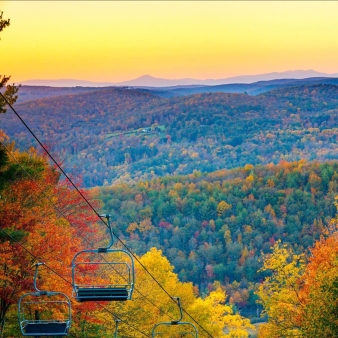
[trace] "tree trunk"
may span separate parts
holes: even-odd
[[[0,338],[3,338],[3,333],[5,324],[6,314],[7,311],[9,307],[6,303],[4,299],[0,299]]]
[[[3,338],[3,333],[5,322],[5,317],[3,317],[2,319],[1,317],[0,324],[0,338]]]

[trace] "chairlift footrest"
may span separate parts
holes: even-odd
[[[24,328],[25,335],[36,336],[47,336],[45,335],[54,336],[64,336],[68,334],[68,328],[67,323],[60,323],[57,322],[53,323],[27,323],[25,327]]]
[[[78,288],[76,291],[76,300],[80,302],[91,301],[125,301],[129,299],[129,293],[127,289],[125,288]]]

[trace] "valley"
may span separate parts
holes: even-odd
[[[311,247],[318,242],[334,219],[337,212],[334,202],[338,192],[338,120],[338,87],[331,84],[310,84],[278,89],[254,96],[242,93],[206,93],[164,98],[151,91],[133,88],[108,88],[95,90],[61,89],[60,95],[29,100],[16,104],[15,108],[40,139],[62,163],[63,167],[93,196],[103,212],[108,211],[112,216],[114,231],[140,258],[156,248],[171,262],[174,272],[182,283],[191,283],[201,296],[205,297],[222,289],[234,310],[256,323],[266,320],[258,295],[260,284],[271,275],[263,269],[263,259],[279,243],[287,243],[294,254],[309,254]],[[10,111],[1,116],[2,128],[23,151],[34,144],[33,139]]]

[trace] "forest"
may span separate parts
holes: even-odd
[[[84,187],[109,186],[114,183],[146,180],[167,175],[186,175],[198,170],[204,173],[224,169],[243,167],[247,164],[257,165],[278,164],[282,159],[291,162],[303,159],[324,161],[337,159],[337,131],[338,87],[330,84],[311,84],[279,89],[253,96],[245,94],[223,93],[206,93],[168,98],[162,98],[149,91],[130,88],[109,88],[83,93],[76,93],[18,103],[14,106],[43,143],[56,154],[66,170],[76,176],[82,176]],[[12,111],[0,117],[3,131],[15,139],[19,148],[24,149],[27,143],[34,145],[34,141]],[[140,132],[145,128],[152,128],[155,132],[148,134]],[[157,127],[164,126],[164,130]]]
[[[40,289],[64,292],[71,298],[72,320],[70,335],[74,337],[109,337],[114,335],[116,317],[121,319],[118,337],[150,337],[154,324],[178,318],[178,310],[162,288],[181,298],[185,310],[198,324],[198,337],[314,337],[335,337],[338,333],[336,321],[338,280],[337,261],[337,197],[338,164],[334,162],[282,162],[278,165],[258,166],[247,165],[243,168],[217,171],[206,175],[197,171],[190,175],[158,178],[131,185],[123,184],[87,190],[78,188],[96,210],[108,210],[112,215],[114,232],[137,256],[135,289],[133,299],[125,302],[77,302],[72,298],[71,271],[70,264],[75,254],[85,248],[106,245],[107,232],[89,206],[68,180],[62,178],[57,167],[51,165],[47,155],[32,148],[27,151],[19,151],[5,134],[0,133],[0,282],[0,328],[2,337],[16,337],[20,335],[18,319],[18,299],[33,290],[34,265],[41,262],[46,264],[39,274],[38,283]],[[93,269],[90,274],[80,278],[100,280],[108,276],[112,282],[121,278],[112,270]],[[58,318],[65,314],[59,309],[48,308],[48,314]],[[182,331],[163,331],[165,335],[182,338]],[[254,326],[246,316],[253,322],[263,321]],[[113,246],[121,249],[121,245],[116,242]],[[38,310],[44,314],[42,304]],[[149,278],[149,271],[156,279]]]
[[[308,162],[301,160],[294,162],[283,161],[277,165],[257,166],[247,165],[243,168],[217,171],[209,174],[202,174],[199,170],[187,176],[170,176],[140,182],[132,185],[123,183],[108,187],[96,188],[105,210],[110,210],[116,225],[116,229],[131,247],[139,254],[144,253],[152,247],[160,248],[173,264],[180,280],[193,282],[201,292],[206,294],[214,288],[214,282],[222,284],[233,302],[241,312],[251,316],[256,315],[257,307],[254,291],[257,285],[266,275],[260,270],[262,266],[262,254],[270,253],[270,248],[279,240],[289,244],[296,254],[306,252],[320,236],[325,227],[337,213],[334,203],[338,190],[338,162]]]
[[[301,338],[338,337],[338,235],[338,209],[337,114],[338,105],[336,80],[314,79],[306,83],[299,81],[279,81],[242,86],[237,84],[206,89],[196,87],[155,90],[128,87],[95,89],[87,88],[20,88],[9,84],[10,76],[0,76],[1,97],[0,102],[1,127],[0,132],[0,338],[22,336],[53,336],[55,327],[67,327],[66,335],[79,338],[115,337],[154,337],[154,329],[159,336],[177,338],[187,337],[246,338],[296,337]],[[11,106],[16,102],[15,108],[32,129],[30,135]],[[0,32],[11,23],[0,14]],[[37,139],[43,142],[42,147],[35,147]],[[74,264],[80,253],[85,258]],[[66,175],[59,163],[71,174]]]
[[[46,263],[39,275],[38,284],[40,290],[63,292],[71,298],[72,318],[70,333],[71,337],[113,337],[115,330],[115,318],[121,318],[118,337],[150,337],[152,329],[156,323],[175,319],[179,317],[178,310],[169,295],[180,297],[188,320],[187,312],[198,325],[199,337],[248,337],[248,329],[255,330],[249,320],[236,313],[230,304],[225,302],[227,297],[220,285],[202,298],[198,288],[190,282],[182,282],[174,271],[174,267],[158,248],[152,248],[138,257],[136,267],[135,287],[133,299],[125,302],[90,302],[78,303],[72,296],[71,271],[71,262],[75,254],[87,247],[98,247],[107,243],[107,234],[104,227],[100,226],[96,216],[75,189],[71,187],[70,182],[61,178],[56,168],[50,165],[46,154],[41,154],[34,148],[24,152],[18,151],[5,134],[0,133],[0,254],[0,333],[2,337],[20,337],[18,318],[18,300],[24,295],[33,291],[33,276],[36,263]],[[93,282],[104,278],[103,273],[108,274],[111,283],[120,278],[116,271],[109,268],[107,272],[92,268],[89,274],[78,277],[82,283],[91,278]],[[40,319],[45,320],[44,314],[62,321],[63,309],[50,305],[46,310],[41,303],[38,308]],[[86,191],[81,189],[82,194],[88,199],[93,207],[99,209],[100,203],[95,191]],[[181,337],[181,335],[172,331],[173,337]],[[152,279],[146,271],[150,271],[156,280]],[[28,304],[27,316],[32,305]]]

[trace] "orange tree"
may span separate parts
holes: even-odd
[[[34,264],[38,261],[43,261],[51,268],[64,277],[66,281],[54,275],[47,269],[41,269],[43,289],[66,292],[69,296],[71,292],[70,282],[71,278],[71,261],[74,254],[83,248],[82,240],[78,234],[90,233],[91,239],[95,238],[89,226],[96,221],[96,215],[88,208],[75,190],[70,188],[67,182],[61,180],[57,171],[49,164],[46,156],[38,154],[34,147],[24,153],[15,149],[13,144],[5,144],[6,136],[0,132],[0,193],[0,309],[0,334],[4,330],[6,318],[11,318],[12,311],[15,311],[18,298],[25,292],[32,291]],[[94,200],[94,206],[99,207]],[[85,306],[78,305],[81,309]],[[84,190],[85,195],[90,198]]]
[[[259,337],[306,337],[313,338],[321,336],[326,337],[338,337],[338,303],[337,299],[338,293],[338,247],[337,218],[334,218],[319,241],[311,248],[308,260],[304,261],[305,255],[295,255],[290,248],[278,242],[274,245],[273,253],[264,257],[263,271],[270,271],[270,276],[266,278],[260,287],[258,293],[265,312],[268,316],[268,323],[260,328]],[[337,196],[335,204],[337,206]]]

